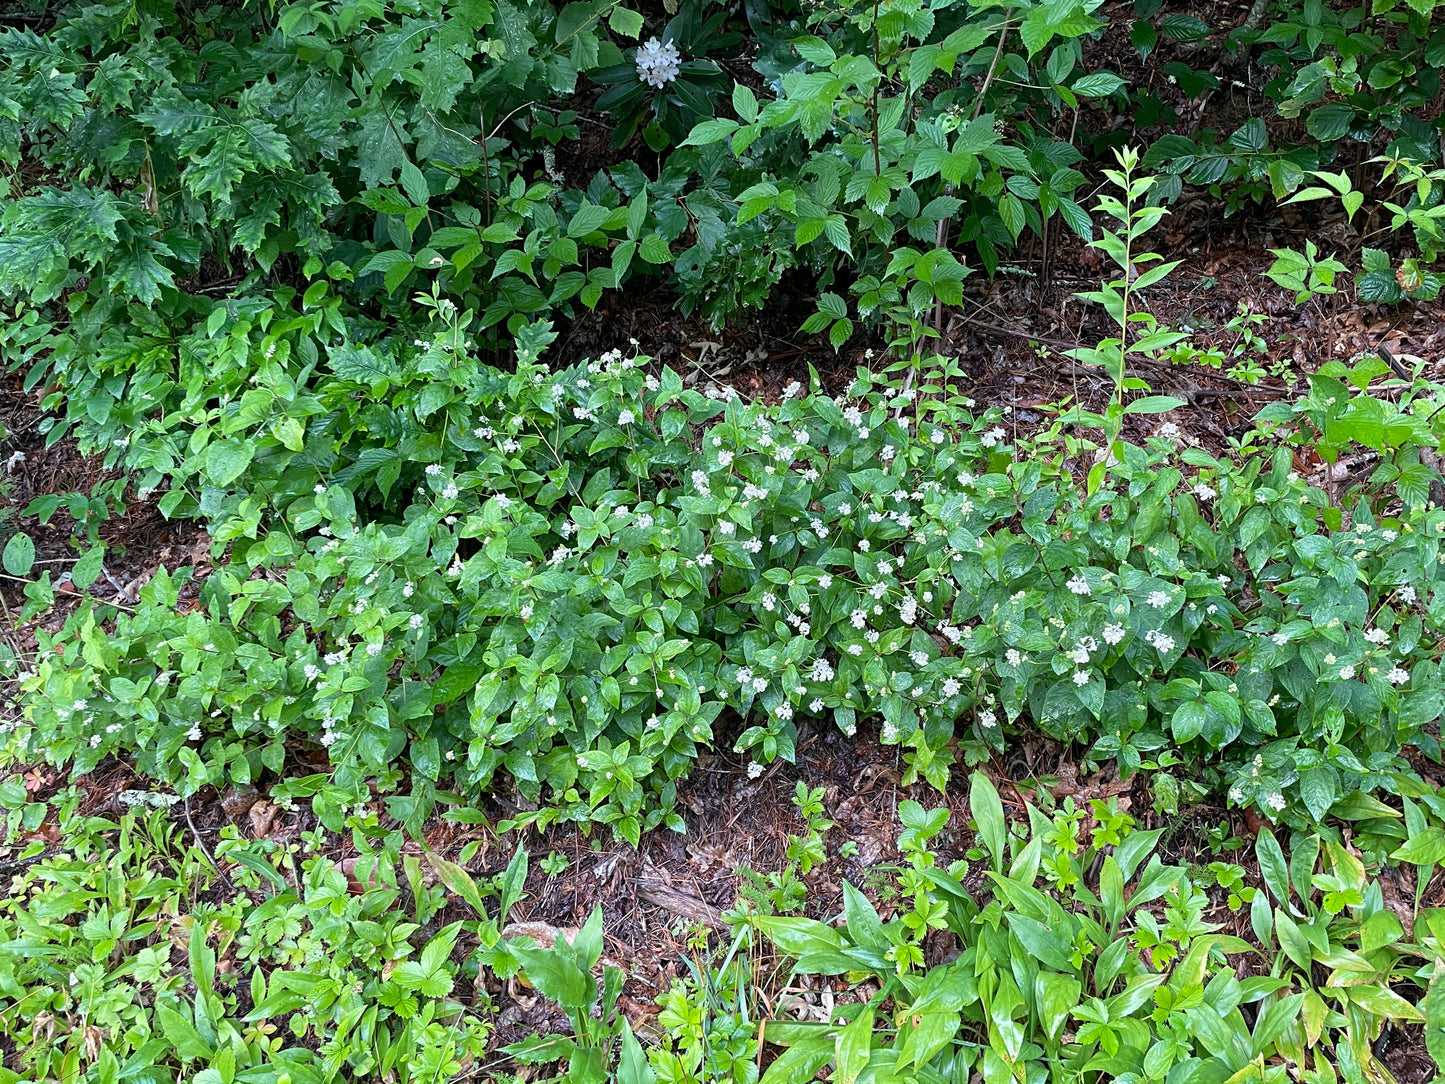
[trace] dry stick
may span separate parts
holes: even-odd
[[[5,638],[17,660],[24,661],[25,655],[14,635],[14,631],[18,628],[12,616],[2,593],[0,593],[0,613],[3,613],[5,623],[4,630]]]

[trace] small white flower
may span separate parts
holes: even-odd
[[[861,539],[856,543],[859,550],[863,552],[868,552],[871,547],[869,540],[865,539]]]
[[[630,410],[625,409],[619,412],[618,421],[618,426],[628,426],[633,424],[635,420],[635,414]]]
[[[1154,646],[1162,652],[1171,650],[1174,645],[1173,639],[1156,629],[1146,631],[1144,638],[1146,642]]]
[[[1398,536],[1397,532],[1392,529],[1386,529],[1381,532],[1382,538],[1387,542],[1393,542]]]
[[[1068,589],[1073,593],[1077,595],[1087,595],[1091,594],[1091,589],[1085,578],[1081,574],[1077,574],[1065,583]]]
[[[1013,667],[1021,666],[1024,660],[1022,654],[1016,649],[1010,648],[1005,652],[1007,664]]]
[[[926,652],[920,651],[915,651],[910,653],[910,658],[915,666],[921,668],[927,666],[930,660]]]
[[[1090,678],[1090,674],[1085,671],[1076,671],[1073,676],[1073,680],[1076,685],[1081,687],[1089,682]]]
[[[1407,585],[1399,588],[1398,593],[1402,602],[1408,605],[1413,605],[1416,601],[1417,596],[1415,587]]]
[[[1162,608],[1170,604],[1171,598],[1167,591],[1157,590],[1150,593],[1146,601],[1151,607],[1158,608]]]
[[[1071,656],[1072,661],[1079,666],[1087,665],[1090,660],[1090,656],[1088,650],[1081,645],[1076,647]]]
[[[1324,665],[1333,665],[1336,661],[1336,656],[1332,653],[1327,653],[1323,658]]]
[[[1277,812],[1282,811],[1286,805],[1286,801],[1282,794],[1275,792],[1266,799],[1266,803],[1269,808]]]
[[[980,436],[980,443],[987,448],[992,448],[999,444],[1006,436],[1006,432],[1003,428],[995,426]]]
[[[425,468],[426,475],[431,476],[436,476],[442,473],[442,468],[440,464],[436,463],[430,463]]]
[[[1217,495],[1216,491],[1203,481],[1198,481],[1193,487],[1193,493],[1201,499],[1214,499]]]
[[[997,727],[997,719],[994,711],[984,711],[978,715],[978,721],[983,728],[988,729],[993,729]]]
[[[762,775],[764,770],[764,764],[753,760],[748,767],[747,772],[749,779],[756,779]]]
[[[1371,643],[1382,646],[1390,643],[1390,635],[1385,630],[1378,628],[1372,628],[1364,633],[1364,639]]]
[[[1356,671],[1354,665],[1346,664],[1339,670],[1339,677],[1343,680],[1350,680],[1354,678]]]
[[[416,630],[422,628],[425,623],[425,617],[421,614],[412,614],[408,621],[409,629]]]
[[[1106,643],[1112,646],[1121,642],[1124,637],[1125,633],[1123,626],[1117,623],[1104,626],[1102,634]]]
[[[449,482],[442,491],[442,495],[444,499],[454,499],[459,495],[459,490],[455,483]]]
[[[1395,667],[1388,672],[1387,679],[1391,684],[1401,685],[1407,683],[1409,679],[1409,675],[1407,671],[1399,667]]]

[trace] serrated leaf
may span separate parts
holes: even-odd
[[[623,37],[633,39],[638,39],[644,27],[644,19],[641,14],[618,4],[608,15],[608,26],[616,33]]]
[[[1110,72],[1100,71],[1085,76],[1075,81],[1071,87],[1075,94],[1085,98],[1101,98],[1110,95],[1124,85],[1124,79]]]
[[[758,101],[752,89],[740,83],[735,85],[732,97],[732,102],[734,110],[742,120],[750,124],[757,120],[759,111]]]

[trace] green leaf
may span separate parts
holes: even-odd
[[[251,463],[256,449],[252,442],[238,439],[228,439],[211,443],[205,451],[205,472],[210,481],[218,486],[226,486],[237,479]]]
[[[790,956],[799,957],[812,953],[836,952],[842,947],[838,932],[823,923],[811,919],[788,917],[771,917],[765,916],[754,919],[756,925],[782,952]]]
[[[1071,88],[1078,96],[1086,98],[1102,98],[1112,94],[1124,85],[1125,81],[1113,73],[1105,71],[1098,71],[1082,77],[1072,84]]]
[[[329,348],[329,357],[332,370],[341,379],[368,384],[375,388],[384,382],[395,379],[399,376],[399,370],[391,359],[378,354],[368,346],[355,346],[346,342]]]
[[[1266,885],[1279,905],[1287,905],[1290,897],[1288,866],[1281,848],[1272,831],[1266,826],[1257,835],[1255,849],[1257,862]]]
[[[993,858],[993,865],[996,870],[1002,870],[1008,858],[1006,847],[1007,827],[1001,800],[994,785],[987,775],[981,771],[974,771],[971,776],[970,787],[970,811],[978,828],[978,833]]]
[[[1171,718],[1171,731],[1176,741],[1182,743],[1192,740],[1202,732],[1208,716],[1204,704],[1199,701],[1186,701],[1176,708]]]
[[[24,532],[17,532],[9,539],[0,557],[0,563],[9,574],[20,577],[28,576],[32,568],[37,553],[32,539]]]
[[[870,1060],[874,1020],[874,1010],[870,1007],[859,1013],[857,1017],[839,1032],[835,1041],[835,1055],[836,1071],[834,1079],[838,1084],[855,1084]]]
[[[1141,59],[1147,59],[1157,44],[1157,33],[1155,27],[1145,19],[1135,20],[1131,27],[1130,40],[1132,45],[1140,55]]]
[[[1435,1062],[1438,1071],[1445,1071],[1445,962],[1437,958],[1424,1001],[1424,1007],[1426,1019],[1424,1030],[1425,1040],[1428,1052]]]
[[[1041,971],[1036,980],[1038,995],[1038,1016],[1049,1040],[1057,1040],[1069,1015],[1079,1004],[1082,987],[1080,982],[1074,977],[1054,972]]]
[[[580,239],[600,230],[612,213],[609,208],[584,201],[570,219],[567,228],[567,235],[572,238]]]
[[[517,957],[529,982],[546,997],[570,1011],[586,1010],[596,1002],[598,996],[597,985],[590,971],[578,962],[578,952],[567,952],[567,948],[577,949],[576,942],[582,941],[584,934],[580,930],[572,946],[561,945],[546,949],[522,946],[514,941],[509,944],[509,951]],[[600,910],[594,910],[589,926],[596,920],[600,926]]]
[[[401,167],[401,184],[409,199],[417,206],[422,207],[426,206],[430,198],[430,190],[425,177],[419,168],[410,161],[405,161]]]
[[[1124,412],[1131,415],[1164,413],[1188,405],[1185,400],[1163,395],[1153,395],[1134,400],[1125,406]]]
[[[744,84],[735,84],[732,99],[733,109],[743,121],[750,124],[757,120],[759,109],[757,98],[752,90]]]
[[[1432,866],[1445,863],[1445,828],[1432,826],[1410,836],[1405,843],[1391,854],[1391,859],[1398,862],[1406,862],[1419,866]]]
[[[1020,25],[1019,35],[1027,50],[1029,59],[1031,59],[1056,35],[1049,22],[1049,13],[1046,7],[1041,6],[1033,9]]]
[[[656,1075],[625,1016],[622,1020],[621,1050],[615,1084],[656,1084]]]
[[[1264,150],[1268,142],[1268,134],[1263,117],[1252,117],[1229,137],[1228,143],[1232,147],[1241,150],[1258,152]]]
[[[1276,908],[1274,913],[1276,933],[1279,939],[1281,947],[1290,959],[1308,975],[1311,965],[1312,951],[1308,941],[1293,918],[1280,908]]]
[[[887,950],[887,943],[880,917],[870,901],[851,882],[843,881],[844,915],[850,939],[856,944]]]
[[[1306,129],[1312,137],[1322,142],[1333,142],[1343,137],[1349,130],[1354,120],[1355,112],[1351,106],[1342,102],[1334,102],[1317,108],[1311,111],[1306,119]]]
[[[1160,21],[1160,30],[1172,39],[1182,42],[1195,41],[1210,34],[1210,27],[1196,16],[1176,14],[1167,16]]]
[[[738,129],[738,123],[730,119],[723,118],[705,120],[696,125],[691,131],[683,146],[705,146],[725,140]]]
[[[104,544],[97,544],[85,552],[71,568],[72,584],[79,590],[83,590],[91,586],[102,574],[105,549]]]
[[[619,5],[613,8],[609,14],[608,19],[609,26],[614,32],[623,37],[633,39],[639,38],[644,26],[644,18],[641,14],[623,6]]]

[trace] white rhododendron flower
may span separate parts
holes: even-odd
[[[662,44],[655,36],[637,49],[635,61],[639,79],[651,87],[660,88],[675,80],[680,72],[680,55],[672,40]]]

